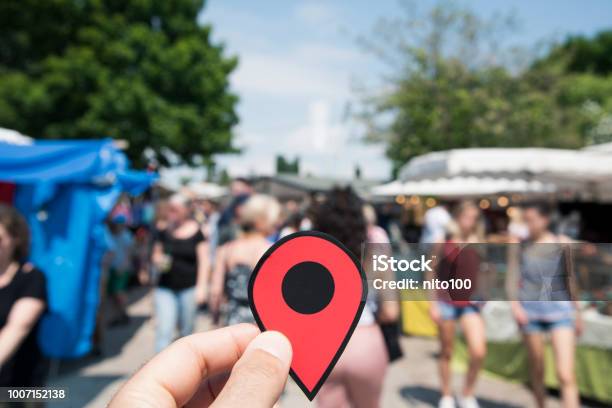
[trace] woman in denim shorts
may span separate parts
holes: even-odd
[[[467,344],[469,356],[468,371],[462,392],[458,399],[461,408],[478,408],[478,403],[474,395],[476,380],[486,354],[486,339],[484,322],[480,314],[480,304],[470,300],[471,290],[449,290],[435,292],[436,300],[430,304],[430,317],[437,323],[441,349],[439,356],[439,371],[442,395],[437,407],[444,408],[454,408],[456,405],[451,386],[451,361],[457,321],[460,324]],[[472,290],[476,285],[476,280],[481,262],[480,256],[475,248],[469,245],[484,242],[480,209],[471,201],[459,203],[453,212],[453,218],[446,241],[435,245],[434,254],[437,261],[435,268],[436,277],[442,281],[460,277],[472,280]]]
[[[574,369],[575,361],[576,336],[582,332],[582,323],[576,303],[572,294],[571,263],[569,256],[569,238],[557,236],[549,230],[551,210],[545,205],[526,205],[523,215],[530,234],[529,240],[520,244],[520,266],[519,301],[511,302],[513,315],[519,326],[529,355],[530,374],[534,396],[538,407],[543,407],[545,402],[544,371],[544,334],[550,334],[554,354],[556,371],[564,407],[579,407],[579,398]]]

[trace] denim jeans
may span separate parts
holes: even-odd
[[[178,327],[180,337],[188,335],[193,332],[197,308],[195,300],[195,287],[188,288],[181,290],[174,290],[163,287],[157,287],[154,292],[154,300],[156,320],[156,335],[155,346],[156,352],[161,351],[174,340],[175,330]]]

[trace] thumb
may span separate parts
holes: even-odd
[[[246,407],[265,408],[272,407],[278,400],[286,383],[291,362],[292,354],[291,344],[285,336],[278,332],[268,331],[257,336],[248,346],[242,356],[234,366],[225,386],[214,402],[213,407],[231,407],[242,408]]]

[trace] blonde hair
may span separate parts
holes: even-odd
[[[447,226],[447,231],[450,236],[457,236],[460,232],[456,220],[461,214],[467,210],[474,209],[479,213],[478,218],[468,239],[469,241],[476,242],[484,242],[485,236],[485,226],[482,217],[482,213],[479,207],[473,201],[465,200],[456,205],[452,212],[452,219]]]
[[[262,227],[261,223],[263,222],[265,228],[270,229],[273,227],[278,220],[281,213],[281,207],[279,203],[274,197],[263,194],[253,194],[239,209],[239,222],[243,229],[248,230],[258,227]]]

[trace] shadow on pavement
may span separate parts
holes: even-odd
[[[99,356],[89,355],[76,359],[54,360],[50,363],[50,372],[49,381],[53,381],[62,376],[72,373],[101,360],[111,358],[120,354],[123,348],[130,340],[145,322],[149,320],[149,316],[132,316],[126,325],[108,328],[105,334],[105,338],[103,348],[103,354]]]
[[[612,406],[612,404],[599,401],[583,396],[581,396],[580,406],[584,408],[608,408]],[[547,388],[548,394],[560,399],[561,397],[560,391],[555,389]]]
[[[128,302],[127,300],[128,305],[131,305],[139,301],[148,295],[152,290],[152,288],[148,286],[135,286],[128,289]]]
[[[83,376],[79,376],[78,384],[78,388],[72,387],[67,384],[75,384],[70,378],[64,378],[56,379],[56,381],[51,380],[48,385],[55,387],[66,388],[68,389],[68,400],[57,404],[48,404],[47,408],[62,407],[83,407],[89,403],[107,387],[122,377],[118,375],[103,375],[99,376],[93,375],[90,376],[87,375]]]
[[[436,407],[441,395],[439,391],[432,388],[421,386],[408,386],[400,388],[400,394],[402,398],[413,404],[419,402],[426,403]],[[478,401],[482,408],[520,408],[520,405],[506,403],[504,402],[500,402],[485,398],[480,398],[479,396]]]

